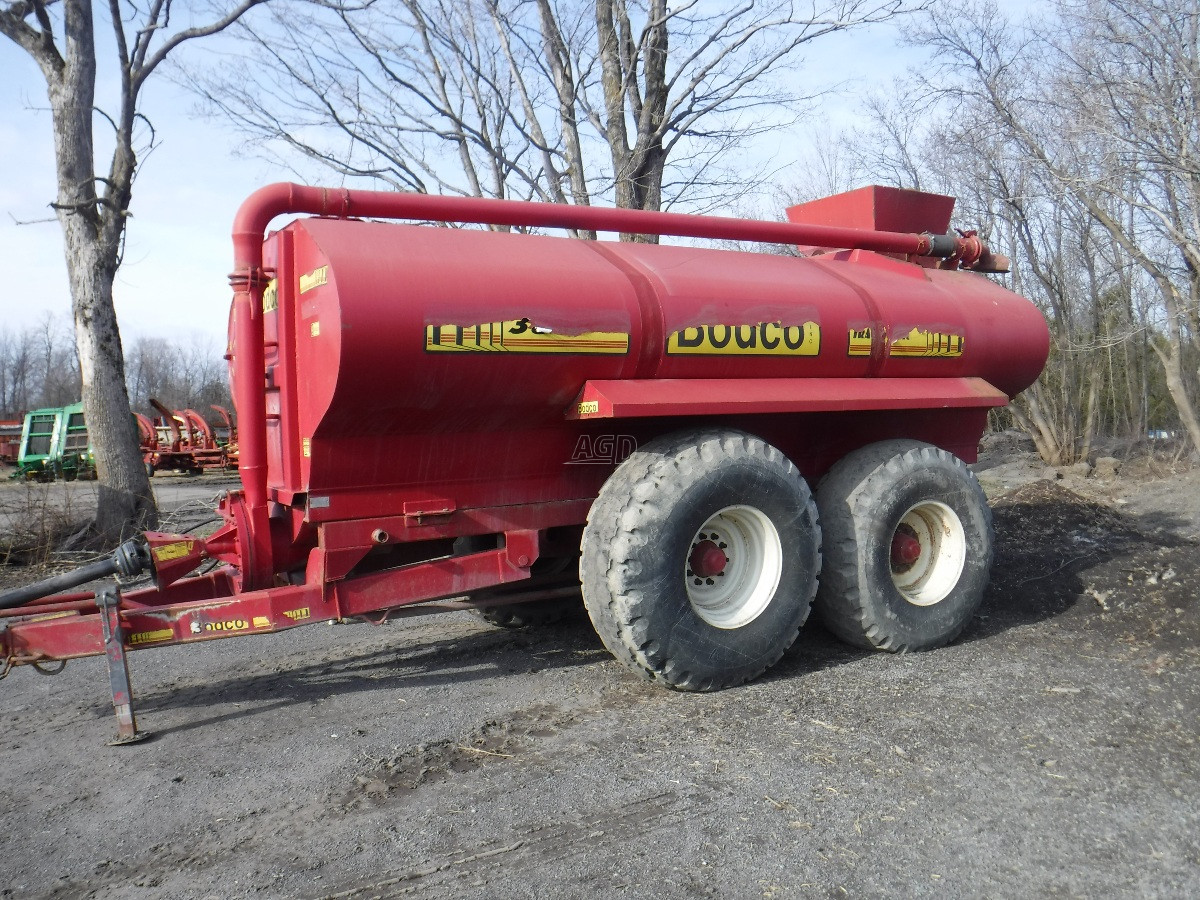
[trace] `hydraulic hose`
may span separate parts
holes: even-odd
[[[148,552],[144,544],[135,538],[120,545],[110,558],[91,563],[75,570],[52,577],[0,595],[0,609],[8,609],[23,605],[33,600],[75,587],[93,580],[115,574],[131,577],[143,571],[149,562]]]

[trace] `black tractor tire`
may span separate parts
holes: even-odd
[[[808,487],[794,465],[778,450],[755,436],[735,430],[704,430],[665,435],[631,453],[607,481],[592,507],[584,533],[580,571],[585,607],[600,638],[618,660],[645,679],[684,691],[710,691],[738,685],[759,676],[792,645],[811,608],[821,561],[818,515]]]
[[[993,553],[991,511],[977,479],[959,458],[935,446],[911,440],[892,440],[866,446],[837,462],[817,486],[817,500],[823,532],[824,563],[814,609],[827,628],[844,641],[854,646],[898,652],[932,649],[949,643],[961,633],[977,611],[988,583]]]

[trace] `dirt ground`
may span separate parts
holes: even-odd
[[[115,729],[102,660],[73,661],[55,678],[17,669],[0,686],[0,897],[658,898],[925,897],[1179,897],[1200,895],[1200,553],[1200,471],[1162,461],[1127,462],[1115,479],[1053,477],[1021,447],[995,446],[976,467],[994,505],[998,557],[983,608],[961,639],[943,650],[901,657],[845,648],[812,622],[778,667],[750,686],[708,695],[675,694],[635,681],[608,656],[584,619],[536,630],[504,632],[461,612],[373,626],[313,626],[281,634],[136,653],[130,660],[140,724],[154,739],[124,748],[104,745]]]

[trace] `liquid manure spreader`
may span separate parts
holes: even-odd
[[[222,525],[207,538],[151,532],[125,543],[111,558],[0,596],[0,669],[103,654],[109,663],[120,743],[138,738],[126,661],[129,651],[355,619],[378,623],[404,616],[472,608],[497,625],[545,621],[581,594],[605,647],[641,677],[679,690],[717,690],[753,679],[782,657],[813,608],[835,634],[854,645],[898,651],[938,647],[958,636],[980,604],[993,554],[989,508],[970,470],[988,414],[1035,381],[1048,355],[1048,329],[1035,305],[981,274],[1008,269],[972,232],[949,233],[953,198],[873,186],[791,208],[785,223],[635,211],[272,184],[250,195],[235,216],[229,351],[242,487],[221,498]],[[527,234],[545,228],[796,246],[800,255]],[[59,594],[113,573],[130,577],[149,569],[153,587]],[[438,226],[469,223],[508,227],[490,230]],[[269,234],[276,216],[301,214]]]

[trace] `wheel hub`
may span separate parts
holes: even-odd
[[[778,532],[768,516],[756,508],[744,504],[723,508],[708,519],[692,539],[684,568],[685,585],[689,602],[698,616],[713,627],[727,629],[739,628],[750,623],[767,608],[779,583],[783,568],[782,546]]]
[[[904,570],[909,568],[920,559],[922,551],[921,544],[913,529],[902,523],[893,536],[891,548],[891,563],[894,571]]]
[[[729,560],[723,549],[710,539],[703,539],[696,544],[689,558],[689,568],[694,575],[700,578],[712,578],[723,574]]]
[[[913,505],[902,517],[893,533],[890,545],[890,563],[892,581],[905,600],[916,606],[933,606],[948,597],[957,585],[964,568],[967,554],[967,545],[964,527],[956,512],[946,504],[934,499]]]

